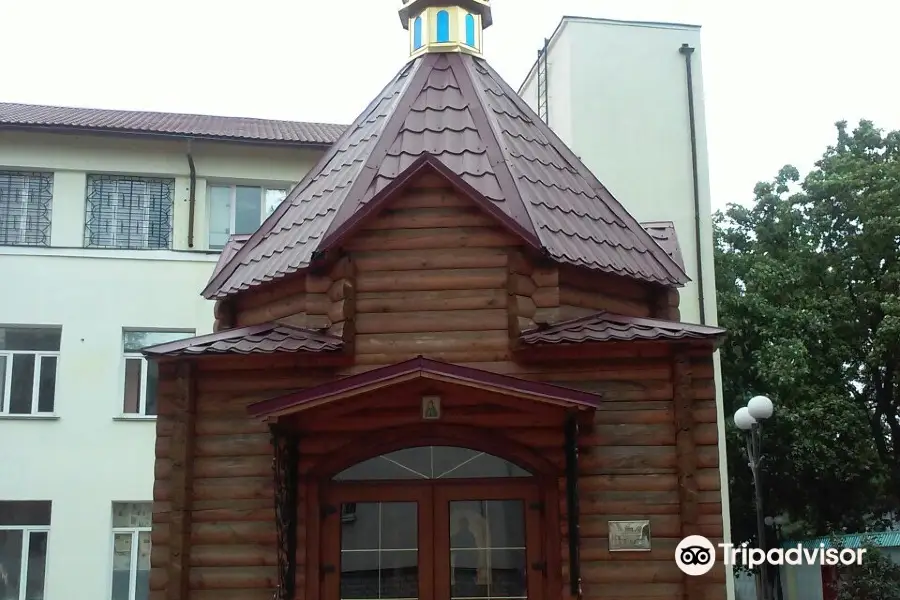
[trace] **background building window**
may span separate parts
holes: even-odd
[[[5,600],[39,600],[43,598],[46,572],[47,545],[51,515],[51,501],[0,501],[0,599]]]
[[[0,245],[50,246],[52,195],[53,173],[39,172],[0,171]]]
[[[61,329],[52,327],[45,328],[35,327],[0,327],[0,402],[0,414],[11,415],[29,415],[50,414],[54,413],[57,368],[59,357]]]
[[[149,586],[151,539],[152,503],[124,503],[114,502],[113,507],[113,565],[111,587],[111,600],[147,600],[149,593]]]
[[[124,386],[123,417],[134,417],[155,416],[157,409],[157,392],[158,374],[155,363],[150,362],[140,353],[142,349],[154,345],[194,336],[194,331],[151,331],[129,330],[123,332],[123,356]]]
[[[85,246],[95,248],[138,249],[169,249],[171,242],[174,179],[169,179],[123,176],[88,175],[85,226]]]
[[[209,249],[223,249],[229,236],[235,234],[253,234],[264,220],[272,213],[286,197],[287,193],[286,189],[273,189],[262,187],[230,185],[209,185],[208,190]]]

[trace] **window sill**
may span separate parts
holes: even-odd
[[[153,415],[152,416],[142,415],[120,415],[112,418],[114,421],[133,422],[154,422],[157,420],[157,416]]]
[[[61,418],[55,414],[0,414],[0,420],[27,420],[50,421],[55,421]]]

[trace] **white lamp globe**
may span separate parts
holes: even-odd
[[[751,398],[747,406],[749,413],[755,420],[763,420],[771,417],[774,411],[774,407],[772,401],[768,398],[764,396],[756,396]]]
[[[750,413],[747,407],[742,407],[735,412],[734,419],[735,425],[740,429],[745,431],[751,429],[756,422],[756,420]]]

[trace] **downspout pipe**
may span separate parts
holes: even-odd
[[[706,319],[703,264],[701,237],[701,222],[697,140],[692,63],[692,56],[695,49],[685,42],[678,51],[685,57],[685,64],[686,78],[692,165],[694,215],[696,260],[697,270],[697,281],[699,305],[699,314],[700,324],[706,324]]]
[[[187,154],[186,154],[189,167],[189,211],[188,238],[187,242],[188,248],[194,249],[194,224],[196,208],[196,170],[192,154],[192,140],[188,139]]]

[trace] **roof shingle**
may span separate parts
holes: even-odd
[[[653,221],[651,222],[641,222],[642,226],[665,252],[679,265],[682,270],[686,270],[674,223],[671,221]]]
[[[35,128],[69,130],[91,130],[124,133],[148,133],[160,135],[191,136],[249,141],[274,142],[299,145],[330,146],[339,138],[346,126],[334,124],[189,114],[62,107],[8,103],[0,103],[0,127]]]
[[[279,352],[326,352],[339,350],[344,346],[341,339],[315,331],[272,322],[263,324],[238,328],[161,344],[142,349],[143,354],[152,357],[193,356],[223,354],[269,354]]]
[[[316,166],[204,290],[206,298],[221,298],[308,267],[315,254],[341,235],[354,214],[425,157],[435,160],[498,209],[497,213],[557,261],[664,285],[680,285],[689,281],[683,270],[657,243],[484,60],[469,55],[431,53],[408,63]]]
[[[656,319],[634,317],[604,312],[561,323],[550,327],[523,332],[519,339],[520,343],[524,345],[581,343],[588,342],[629,341],[641,340],[648,341],[664,340],[709,339],[717,342],[722,340],[727,332],[723,329],[709,326]]]

